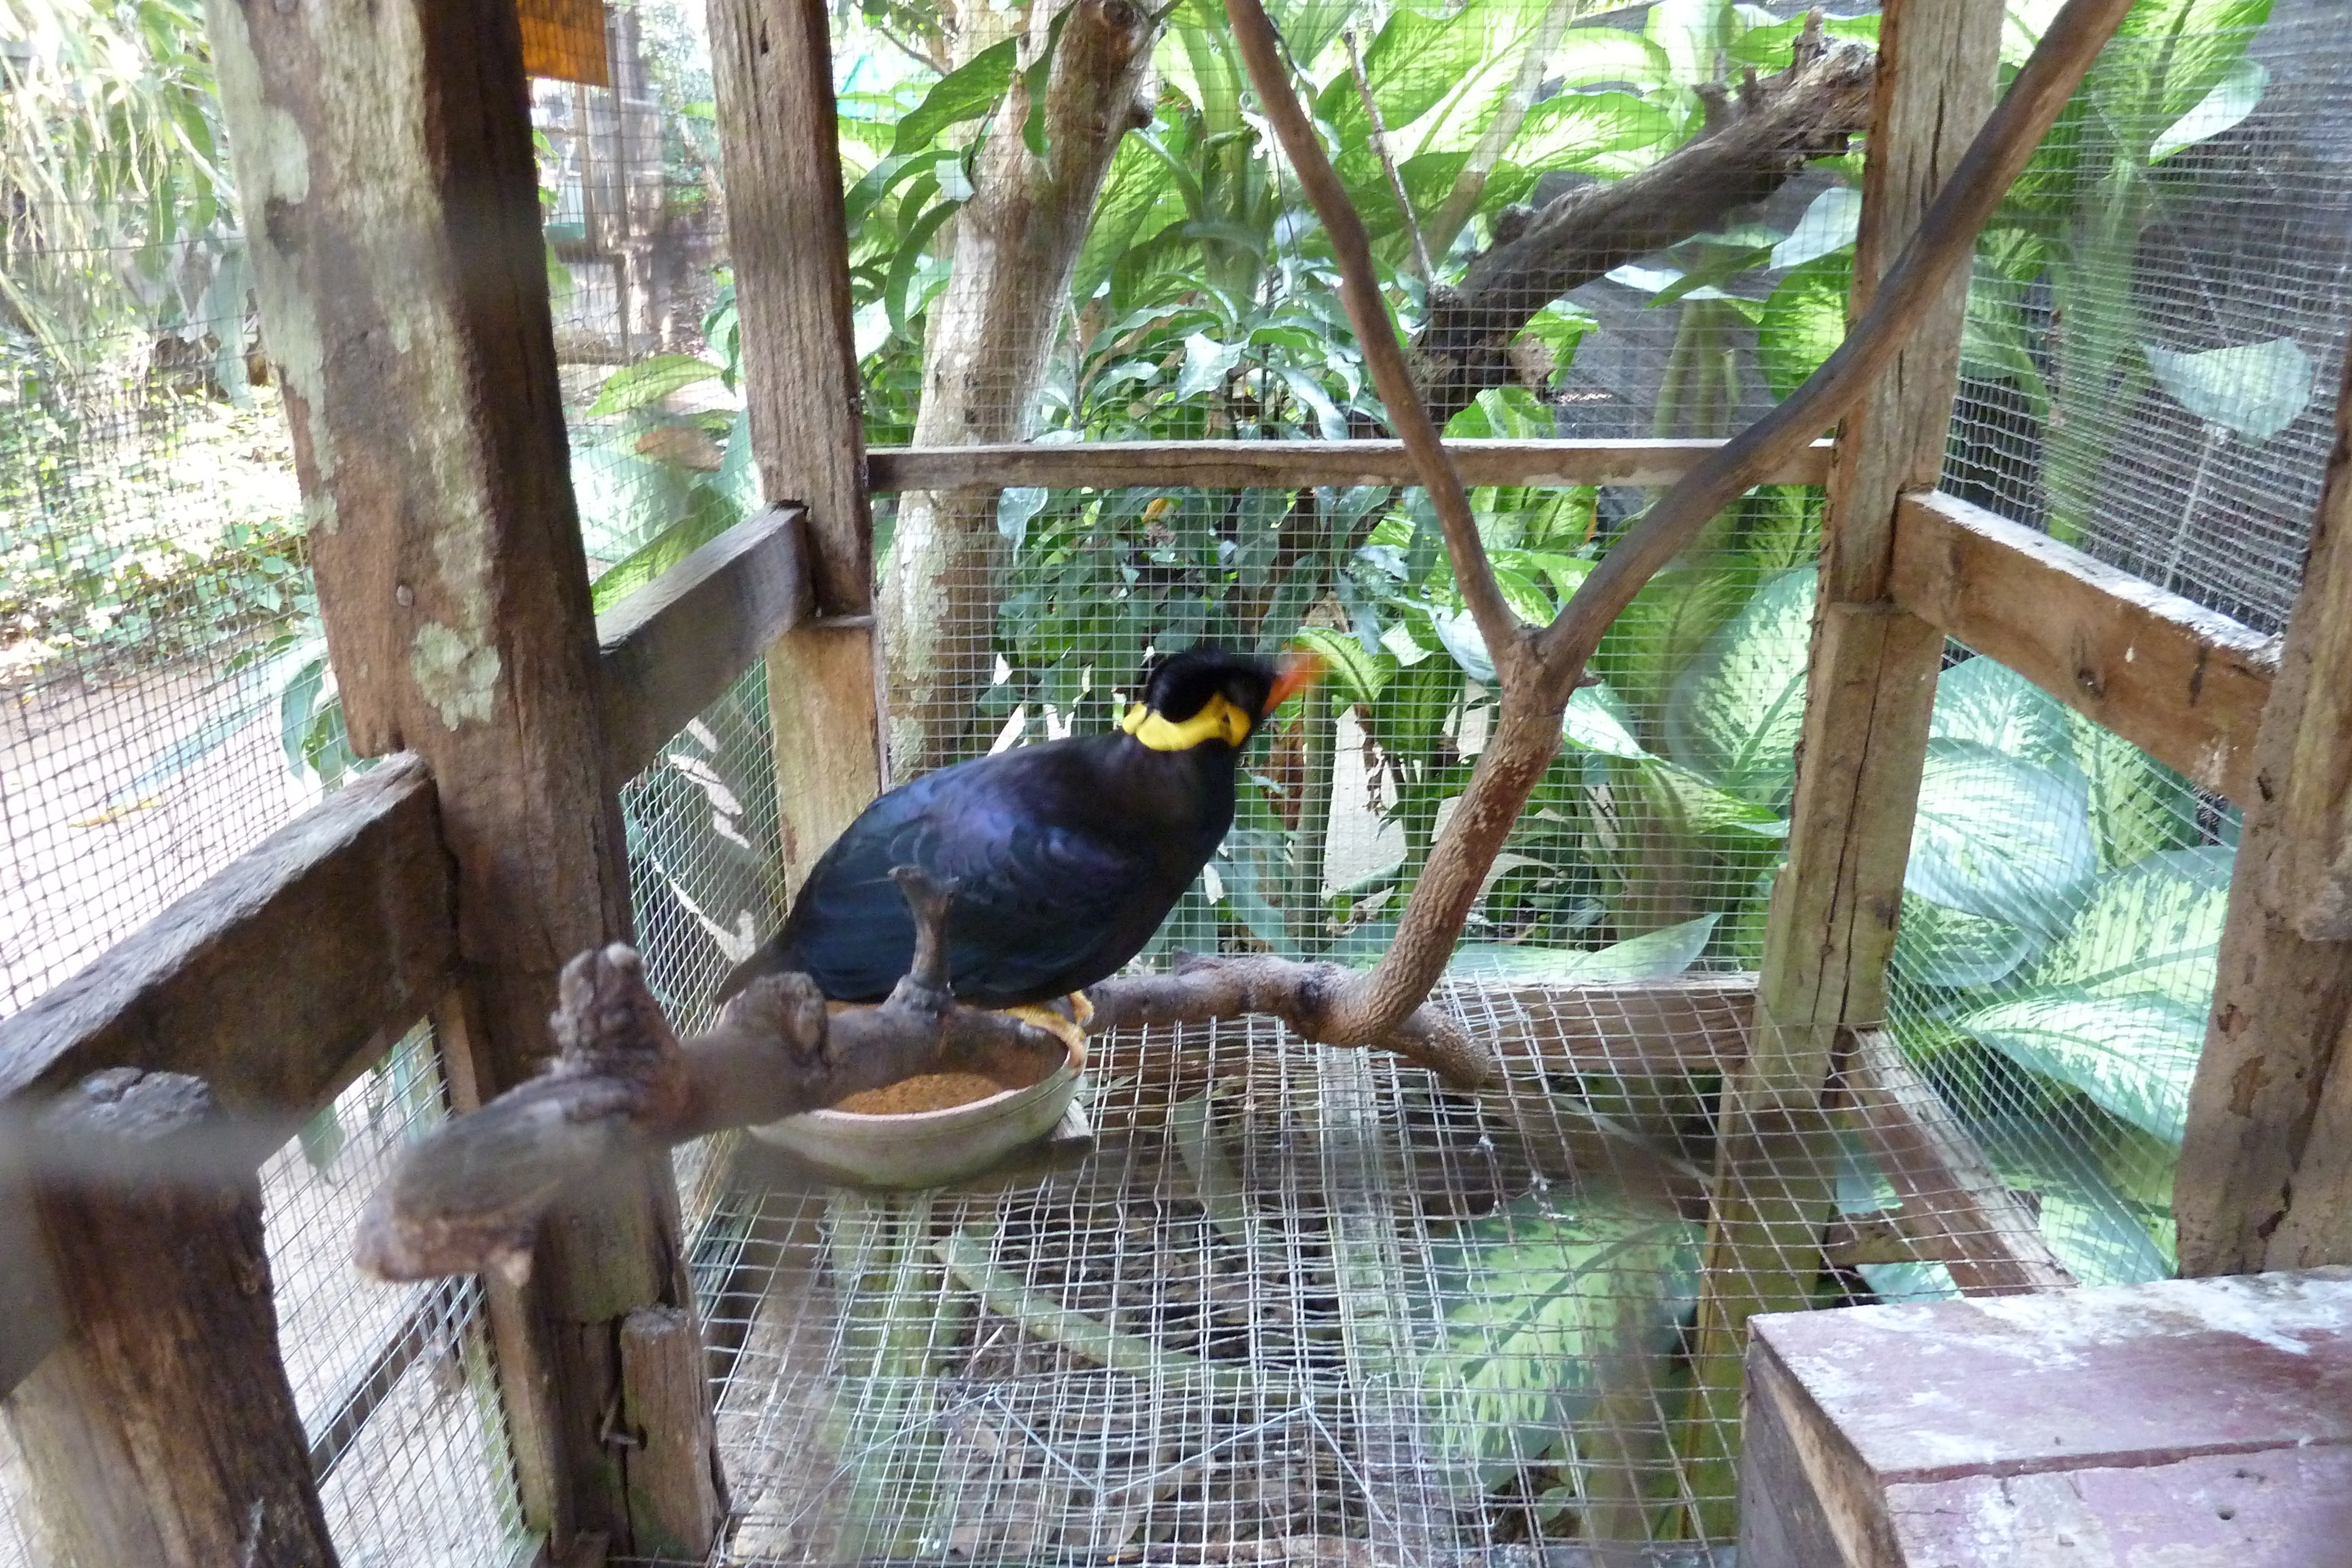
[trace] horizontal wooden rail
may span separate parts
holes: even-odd
[[[1905,496],[1897,508],[1892,592],[1903,608],[1977,651],[2010,666],[2059,699],[2202,785],[2244,805],[2253,794],[2253,740],[2276,667],[2276,640],[2102,562],[2036,531],[1938,491]]]
[[[1844,1080],[1857,1124],[1902,1202],[1897,1223],[1917,1246],[1920,1257],[1946,1261],[1957,1284],[1969,1294],[2014,1293],[2069,1287],[2075,1281],[2050,1248],[2031,1208],[1997,1176],[1974,1140],[1886,1035],[1875,1030],[1858,1033]]]
[[[647,767],[666,742],[719,697],[808,612],[812,598],[800,507],[778,507],[762,512],[704,545],[656,580],[599,618],[607,786],[616,789]]]
[[[876,448],[867,453],[868,483],[875,493],[978,486],[1271,488],[1418,483],[1401,441],[1222,441],[1018,444],[921,448]],[[1664,440],[1448,441],[1445,445],[1465,486],[1663,486],[1673,483],[1721,442],[1709,439]],[[1834,444],[1821,440],[1764,483],[1800,485],[1825,484]]]
[[[419,759],[394,757],[240,856],[84,969],[0,1024],[0,1108],[50,1097],[100,1069],[128,1066],[201,1076],[225,1109],[282,1124],[286,1134],[352,1081],[454,984],[457,960],[452,864],[443,849],[432,779]],[[31,1269],[0,1268],[0,1391],[12,1387],[55,1343],[58,1326]],[[23,1227],[22,1193],[0,1191],[13,1227]]]

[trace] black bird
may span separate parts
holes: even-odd
[[[1234,815],[1238,754],[1279,704],[1319,676],[1321,662],[1307,654],[1275,662],[1204,646],[1169,656],[1148,672],[1144,700],[1130,706],[1118,732],[1024,747],[937,771],[886,794],[865,810],[816,862],[781,930],[726,977],[714,1000],[723,1002],[761,975],[803,971],[835,1002],[879,1002],[911,966],[916,931],[891,869],[908,863],[958,883],[947,926],[950,988],[961,1002],[990,1009],[1023,1008],[1076,992],[1118,970],[1143,947],[1226,835]]]

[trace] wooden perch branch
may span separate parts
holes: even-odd
[[[636,952],[617,943],[573,958],[562,976],[559,1009],[551,1020],[561,1051],[542,1074],[450,1123],[407,1150],[362,1216],[354,1249],[360,1268],[382,1280],[410,1280],[494,1270],[519,1283],[527,1276],[538,1223],[560,1195],[630,1157],[727,1127],[758,1124],[823,1107],[927,1071],[969,1071],[1012,1083],[1036,1082],[1065,1058],[1061,1041],[1003,1014],[954,1005],[947,990],[941,932],[952,890],[905,867],[895,873],[917,915],[919,936],[914,966],[881,1007],[834,1014],[806,976],[767,977],[752,985],[710,1031],[679,1042],[645,984]]]
[[[1371,973],[1352,977],[1318,1009],[1328,1044],[1381,1040],[1421,1005],[1441,974],[1487,872],[1559,745],[1563,711],[1603,632],[1651,577],[1687,546],[1705,522],[1840,417],[1890,362],[1925,307],[1971,257],[1976,235],[2128,8],[2129,0],[2067,0],[1900,258],[1882,280],[1869,310],[1826,364],[1776,410],[1689,471],[1593,570],[1551,625],[1538,635],[1524,634],[1503,604],[1457,479],[1427,410],[1411,391],[1401,349],[1381,303],[1362,229],[1288,81],[1272,26],[1256,0],[1227,0],[1228,14],[1256,94],[1331,238],[1343,273],[1345,299],[1376,382],[1443,524],[1450,561],[1496,664],[1502,693],[1497,719],[1458,806],[1405,906],[1396,940]],[[1751,82],[1742,94],[1743,110],[1697,145],[1739,132],[1742,119],[1801,162],[1822,133],[1773,119],[1808,71],[1823,71],[1845,51],[1830,52],[1812,36],[1776,95]]]

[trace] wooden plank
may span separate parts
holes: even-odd
[[[1814,1546],[1805,1561],[1884,1565],[2210,1561],[2264,1568],[2336,1560],[2352,1521],[2352,1418],[2336,1390],[2352,1375],[2352,1270],[2328,1270],[1929,1304],[1759,1317],[1751,1323],[1749,1410],[1761,1412],[1770,1472],[1742,1496],[1742,1561],[1771,1565],[1774,1538]]]
[[[629,936],[628,877],[616,798],[605,781],[596,636],[562,419],[530,115],[517,19],[510,0],[394,0],[366,7],[269,7],[212,0],[207,12],[242,202],[267,220],[250,234],[264,334],[287,404],[324,625],[353,747],[364,755],[408,747],[433,765],[443,834],[457,870],[457,918],[466,987],[482,1028],[466,1032],[451,1076],[487,1094],[529,1077],[545,1057],[559,967],[581,950]],[[548,1389],[561,1413],[545,1443],[517,1443],[527,1519],[560,1540],[600,1531],[628,1551],[624,1490],[604,1437],[603,1394],[616,1381],[618,1324],[633,1309],[686,1300],[667,1158],[616,1169],[607,1191],[572,1197],[543,1231],[528,1291],[542,1336],[500,1334],[499,1375],[518,1408]]]
[[[810,601],[799,511],[772,507],[714,538],[597,620],[607,787],[615,789],[651,763],[661,747],[722,695],[742,673],[802,619]]]
[[[877,447],[866,455],[870,487],[877,493],[980,486],[1097,487],[1176,486],[1227,488],[1416,484],[1402,441],[1206,441],[985,444],[939,448]],[[1667,486],[1721,442],[1714,439],[1512,441],[1452,440],[1444,444],[1465,485]],[[1766,483],[1821,486],[1828,479],[1833,442],[1818,441]]]
[[[200,1080],[125,1068],[88,1079],[47,1112],[37,1135],[90,1163],[71,1177],[47,1166],[37,1200],[70,1328],[65,1343],[0,1404],[30,1479],[45,1559],[65,1566],[140,1563],[197,1568],[234,1563],[262,1568],[330,1568],[336,1563],[291,1388],[282,1364],[257,1178],[189,1177],[222,1134],[222,1117]]]
[[[706,1393],[701,1339],[690,1311],[662,1306],[637,1311],[624,1323],[620,1346],[623,1377],[620,1416],[624,1431],[635,1441],[645,1432],[690,1427],[696,1437],[690,1443],[653,1446],[625,1460],[636,1540],[643,1550],[682,1561],[701,1561],[709,1554],[728,1511],[719,1477],[715,1426]]]
[[[1461,1016],[1506,1063],[1541,1071],[1627,1077],[1704,1078],[1727,1071],[1745,1057],[1755,992],[1754,976],[1726,973],[1605,985],[1512,985],[1459,978],[1443,983],[1434,996],[1439,1005]]]
[[[713,0],[710,10],[713,70],[751,438],[767,497],[804,506],[815,616],[778,642],[769,654],[767,674],[786,887],[795,891],[815,857],[887,783],[882,680],[874,621],[872,523],[866,493],[859,379],[852,333],[848,246],[824,0]]]
[[[2044,1238],[2033,1210],[2000,1180],[1977,1144],[1886,1036],[1875,1030],[1859,1033],[1844,1078],[1857,1124],[1902,1203],[1901,1224],[1925,1257],[1946,1262],[1961,1291],[1971,1295],[2064,1289],[2076,1283]]]
[[[2338,809],[2347,777],[2344,706],[2352,696],[2352,359],[2347,359],[2335,441],[2301,588],[2287,624],[2278,670],[2253,747],[2253,783],[2235,861],[2212,1009],[2194,1084],[2175,1190],[2181,1271],[2191,1276],[2352,1260],[2352,1052],[2344,1048],[2352,1025],[2352,941],[2310,936],[2305,924],[2333,929],[2316,904],[2340,852]]]
[[[237,858],[83,969],[0,1024],[0,1105],[60,1092],[93,1071],[127,1066],[201,1075],[228,1110],[284,1118],[289,1131],[373,1061],[383,1030],[404,1030],[450,986],[457,969],[453,870],[442,846],[433,779],[420,758],[400,756],[373,769]]]
[[[1902,607],[1978,652],[1997,659],[2065,703],[2202,785],[2245,805],[2254,800],[2254,738],[2276,670],[2277,640],[2096,560],[2041,533],[1953,497],[1933,492],[1904,496],[1897,509],[1892,593]]]
[[[1964,268],[1925,310],[1893,368],[1841,426],[1824,521],[1817,618],[1811,658],[1788,861],[1775,884],[1749,1060],[1725,1090],[1696,1347],[1696,1416],[1685,1444],[1706,1458],[1694,1489],[1701,1499],[1721,1499],[1733,1489],[1730,1454],[1746,1316],[1806,1306],[1819,1265],[1818,1240],[1833,1212],[1834,1133],[1822,1103],[1843,1027],[1880,1021],[1943,638],[1887,600],[1896,500],[1905,490],[1932,486],[1940,469],[1957,380],[1967,288]],[[1893,0],[1885,7],[1850,315],[1858,317],[1967,151],[1995,102],[2002,7],[1992,0]],[[1721,1501],[1699,1510],[1711,1532],[1727,1534],[1731,1521]]]

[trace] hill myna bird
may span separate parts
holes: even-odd
[[[937,771],[881,796],[818,859],[781,930],[725,978],[715,999],[722,1003],[761,975],[802,971],[834,1002],[879,1003],[910,967],[916,936],[913,918],[890,871],[908,863],[957,884],[947,926],[950,989],[961,1003],[1015,1011],[1083,1046],[1067,1022],[1035,1005],[1070,995],[1082,1025],[1087,1010],[1078,991],[1117,972],[1144,946],[1224,838],[1234,816],[1237,758],[1265,717],[1321,674],[1321,661],[1302,653],[1276,662],[1205,646],[1170,655],[1148,672],[1143,700],[1130,706],[1118,732],[1024,747]]]

